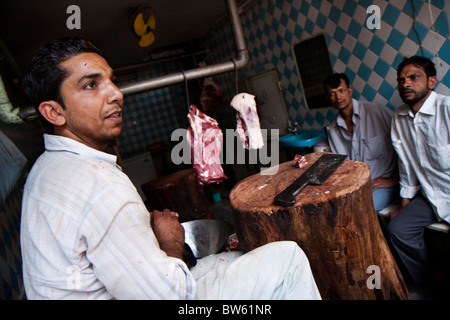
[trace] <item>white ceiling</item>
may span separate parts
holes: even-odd
[[[48,41],[65,36],[80,36],[92,39],[104,52],[113,68],[122,66],[139,63],[147,59],[148,54],[167,47],[192,41],[200,37],[219,21],[227,17],[227,10],[225,0],[57,0],[1,0],[0,5],[0,38],[3,42],[14,59],[20,71],[23,73],[33,53]],[[142,48],[138,46],[139,37],[132,32],[132,20],[138,8],[143,6],[149,6],[156,14],[157,20],[155,34],[157,39],[150,47]],[[77,5],[81,12],[81,30],[68,30],[66,23],[71,14],[66,12],[69,5]],[[237,5],[246,5],[255,1],[243,0],[238,0]]]

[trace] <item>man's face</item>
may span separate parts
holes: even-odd
[[[400,96],[404,103],[411,105],[414,105],[419,102],[425,99],[428,95],[430,91],[434,88],[435,82],[436,77],[428,77],[422,67],[415,66],[414,64],[409,64],[404,67],[398,76],[398,84],[399,92]]]
[[[113,82],[112,70],[106,61],[100,55],[93,53],[82,53],[71,58],[61,63],[61,66],[68,71],[69,76],[62,82],[61,89],[61,95],[66,108],[61,111],[64,115],[65,121],[61,134],[65,135],[96,149],[101,150],[105,149],[108,143],[116,138],[120,135],[122,127],[122,113],[123,95]]]
[[[327,96],[330,102],[333,107],[340,111],[345,109],[351,105],[352,103],[352,92],[353,92],[352,88],[347,87],[346,82],[342,79],[340,79],[340,85],[336,88],[332,88],[329,86],[326,87],[327,91]]]

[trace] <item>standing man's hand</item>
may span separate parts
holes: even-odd
[[[151,225],[155,235],[159,243],[161,249],[169,256],[177,258],[182,259],[182,255],[184,247],[184,229],[179,222],[179,217],[178,213],[166,209],[162,211],[154,210],[151,214]]]
[[[412,199],[402,198],[401,199],[401,205],[399,209],[397,209],[393,210],[386,215],[386,219],[387,217],[388,221],[390,221],[399,213],[401,209],[405,207],[411,200]]]

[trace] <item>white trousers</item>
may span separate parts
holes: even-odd
[[[307,300],[320,300],[321,298],[311,271],[308,259],[305,254],[295,242],[289,241],[279,241],[270,243],[246,253],[232,251],[209,256],[198,260],[196,266],[192,268],[191,272],[197,281],[197,298],[201,300],[223,300],[227,299],[234,300],[292,300],[296,299]]]

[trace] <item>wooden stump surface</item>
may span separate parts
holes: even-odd
[[[264,172],[248,177],[237,184],[229,194],[237,233],[242,250],[248,251],[272,241],[291,240],[297,242],[308,257],[316,282],[323,299],[408,299],[408,293],[402,277],[381,230],[373,204],[370,173],[369,167],[366,163],[346,160],[323,185],[307,187],[297,195],[297,203],[291,207],[285,207],[274,204],[274,198],[312,165],[324,153],[314,153],[306,155],[308,166],[302,169],[293,166],[291,161],[279,164],[277,174],[268,174]]]

